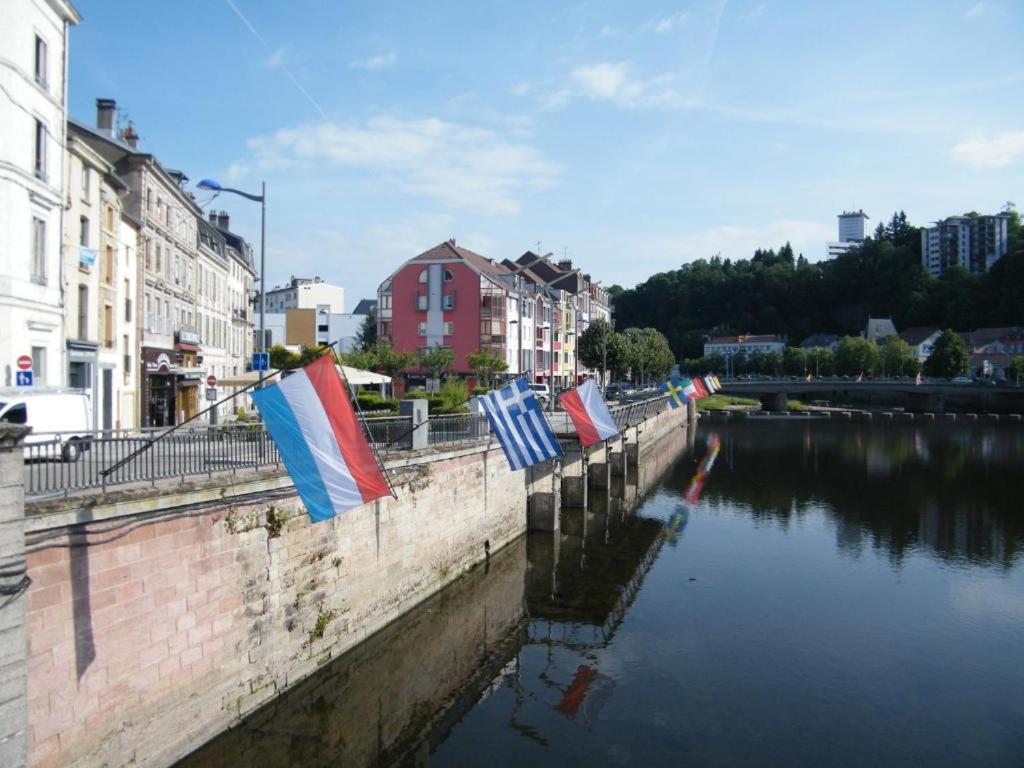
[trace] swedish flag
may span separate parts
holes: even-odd
[[[684,386],[679,378],[674,378],[660,385],[660,390],[667,396],[669,404],[674,409],[686,404],[689,399],[684,392]]]

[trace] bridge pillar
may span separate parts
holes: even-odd
[[[785,391],[765,394],[760,396],[761,405],[763,410],[773,412],[786,412],[788,409],[788,395]]]
[[[529,531],[552,531],[556,532],[560,530],[561,485],[561,460],[557,459],[533,465],[526,470],[531,473],[530,492],[528,496],[527,522]]]

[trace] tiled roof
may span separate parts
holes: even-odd
[[[411,261],[437,261],[459,259],[464,261],[479,272],[495,277],[511,274],[509,270],[503,265],[494,262],[481,255],[462,247],[457,246],[451,241],[446,241],[414,257]]]

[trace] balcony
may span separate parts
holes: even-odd
[[[246,309],[242,308],[232,308],[232,319],[243,320],[243,321],[248,319],[248,313]]]

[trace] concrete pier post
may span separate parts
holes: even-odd
[[[606,491],[610,485],[611,469],[608,457],[609,448],[606,441],[590,453],[588,473],[588,483],[590,491]]]
[[[551,531],[556,532],[560,530],[560,514],[562,481],[561,460],[556,458],[550,461],[534,465],[526,470],[532,473],[528,499],[527,522],[529,531]]]
[[[21,426],[0,424],[0,584],[4,589],[0,611],[0,717],[0,765],[21,768],[27,764],[27,668],[26,599],[27,582],[25,552],[25,522],[22,441],[28,430]]]
[[[611,446],[610,461],[612,476],[616,478],[625,477],[628,467],[627,456],[624,445],[624,438],[620,438],[615,445]]]
[[[562,508],[585,508],[587,504],[587,490],[588,458],[584,449],[578,454],[567,456],[563,469],[562,480]]]

